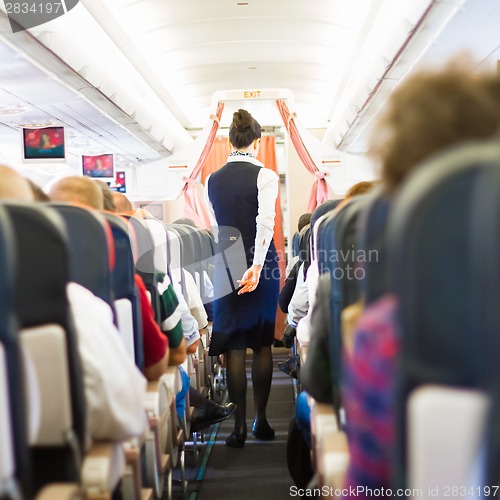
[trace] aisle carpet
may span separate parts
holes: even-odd
[[[222,423],[216,435],[212,435],[214,441],[206,467],[202,470],[203,480],[198,484],[199,492],[195,495],[198,500],[271,499],[277,500],[290,498],[290,487],[293,483],[288,472],[286,461],[286,442],[288,426],[294,412],[294,396],[292,379],[283,373],[276,366],[276,362],[287,360],[289,349],[273,349],[274,364],[273,383],[268,408],[268,420],[276,432],[276,440],[269,442],[259,441],[252,437],[250,430],[253,417],[253,404],[252,385],[250,380],[251,354],[247,356],[248,389],[247,396],[247,422],[249,433],[244,449],[236,449],[225,446],[225,440],[232,430],[233,420],[231,419]]]

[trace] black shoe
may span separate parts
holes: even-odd
[[[224,405],[220,405],[210,400],[207,400],[207,405],[202,408],[195,408],[191,424],[191,432],[198,432],[207,428],[216,423],[223,421],[232,415],[236,408],[235,404],[231,402],[227,403]]]
[[[295,379],[298,379],[298,373],[299,365],[297,362],[296,356],[292,356],[286,361],[277,363],[278,368],[285,373],[291,377]]]
[[[231,447],[237,448],[241,448],[244,446],[247,434],[246,423],[241,430],[237,431],[233,431],[226,440],[226,446]]]
[[[266,420],[262,421],[255,419],[252,425],[252,435],[256,438],[260,440],[273,440],[275,437],[275,431],[270,426]]]

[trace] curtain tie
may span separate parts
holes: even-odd
[[[324,179],[328,176],[328,172],[323,172],[318,170],[313,174],[319,179]]]
[[[187,183],[185,184],[194,185],[196,183],[196,179],[193,179],[189,177],[183,177],[183,181]]]
[[[220,120],[219,117],[213,114],[211,114],[210,117],[210,119],[217,123],[218,125],[220,124]]]

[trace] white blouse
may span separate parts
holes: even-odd
[[[275,172],[264,167],[262,163],[253,157],[249,156],[230,156],[227,161],[230,162],[236,162],[247,161],[262,167],[257,177],[258,199],[258,214],[256,218],[256,228],[255,249],[253,261],[253,265],[263,265],[274,233],[275,215],[275,205],[278,194],[279,184],[279,178]],[[209,209],[209,214],[212,226],[216,227],[217,223],[213,207],[208,195],[208,186],[209,176],[205,181],[204,199]]]

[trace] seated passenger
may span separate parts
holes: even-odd
[[[50,199],[46,193],[42,190],[40,186],[39,186],[31,180],[27,179],[28,183],[29,183],[33,193],[34,199],[35,201],[40,202],[50,202]]]
[[[186,357],[185,346],[182,342],[182,334],[178,343],[172,342],[170,352],[168,348],[168,342],[154,320],[154,315],[146,293],[144,285],[140,277],[136,275],[135,279],[140,294],[143,329],[143,345],[145,364],[145,376],[151,380],[157,379],[163,374],[162,367],[166,369],[170,357],[177,362],[171,364],[181,364]],[[50,191],[50,197],[55,201],[77,204],[92,210],[102,210],[104,206],[104,198],[103,191],[109,191],[106,185],[105,189],[95,181],[87,177],[74,176],[62,179],[53,186]],[[181,333],[180,316],[165,333],[167,337],[177,329]]]
[[[103,198],[103,210],[111,212],[116,212],[116,206],[114,197],[109,187],[105,182],[100,180],[94,179],[94,180],[100,188],[102,192]]]
[[[143,404],[145,396],[146,381],[128,357],[114,325],[112,312],[107,304],[96,297],[89,291],[75,283],[69,283],[67,289],[68,297],[78,336],[78,347],[82,362],[87,415],[86,422],[86,441],[88,445],[95,439],[119,440],[144,434],[146,425],[146,417]],[[0,167],[0,198],[15,199],[25,201],[33,201],[33,194],[29,184],[23,177],[6,167]]]
[[[29,202],[34,201],[34,194],[28,181],[14,170],[11,168],[4,165],[0,165],[0,200],[10,200],[27,201]]]
[[[133,207],[131,203],[127,197],[122,193],[114,191],[111,191],[114,200],[115,206],[115,212],[119,214],[132,215],[134,211]]]
[[[390,97],[387,111],[374,131],[381,136],[374,135],[372,152],[381,160],[383,183],[388,193],[394,194],[407,176],[425,160],[438,151],[467,140],[492,138],[500,126],[500,82],[495,75],[477,75],[464,69],[449,67],[442,71],[425,71],[408,78]],[[397,319],[398,299],[388,294],[369,306],[361,317],[354,343],[354,350],[351,358],[346,357],[344,363],[344,382],[342,397],[346,413],[347,430],[351,456],[345,487],[361,485],[372,488],[391,487],[391,458],[394,439],[394,388],[398,348]],[[323,354],[325,365],[329,364],[327,350]],[[316,379],[311,376],[309,383],[311,387],[315,385]],[[318,358],[323,347],[318,340]]]
[[[170,351],[169,364],[177,366],[184,362],[187,354],[197,353],[200,336],[199,330],[206,327],[208,323],[207,316],[194,281],[190,275],[186,273],[187,277],[192,279],[192,283],[187,281],[188,287],[189,305],[187,304],[177,283],[171,283],[168,276],[164,277],[158,288],[160,296],[161,312],[161,329],[167,335],[170,345]],[[177,412],[182,419],[184,412],[186,395],[189,391],[190,404],[195,407],[191,425],[193,431],[199,431],[213,424],[228,418],[235,411],[235,405],[231,403],[220,405],[208,399],[191,387],[189,377],[183,368],[179,367],[182,380],[182,389],[176,396]],[[143,323],[147,317],[149,325],[147,329],[153,331],[158,329],[154,317],[154,313],[145,293],[145,287],[141,280],[136,275],[136,280],[140,280],[142,284],[139,288],[141,292],[141,304],[143,308]],[[154,344],[154,340],[159,335],[151,335],[153,340],[146,339],[146,328],[144,332],[145,372],[146,376],[161,375],[161,370],[164,360],[160,359],[156,365],[148,366],[147,343]],[[115,202],[115,211],[125,213],[133,212],[132,205],[126,196],[120,193],[114,193],[106,186],[105,190],[113,194]]]

